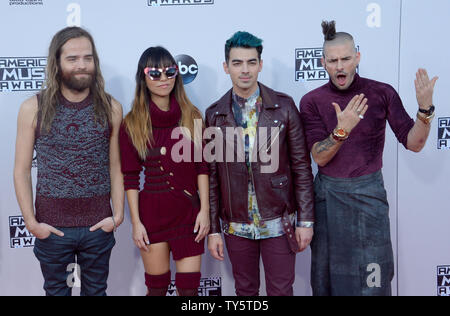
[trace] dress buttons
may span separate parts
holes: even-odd
[[[278,108],[280,106],[277,104],[275,104],[275,107]]]
[[[167,152],[167,151],[166,147],[161,147],[160,154],[161,152],[161,155],[165,156]]]
[[[161,165],[160,170],[163,171],[164,171],[164,169]]]
[[[169,174],[172,178],[174,175],[171,171]]]

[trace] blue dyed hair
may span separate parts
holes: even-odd
[[[258,57],[261,61],[261,56],[263,49],[262,44],[263,40],[251,34],[252,33],[237,31],[231,38],[226,41],[225,48],[225,58],[227,65],[230,57],[230,52],[232,48],[255,48],[258,53]]]

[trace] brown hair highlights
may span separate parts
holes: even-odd
[[[152,147],[154,143],[152,128],[152,123],[149,108],[149,103],[151,99],[151,94],[146,84],[144,70],[147,67],[153,67],[162,68],[177,64],[172,55],[164,47],[151,47],[144,51],[139,60],[135,79],[136,83],[135,94],[131,110],[124,118],[124,123],[128,134],[141,159],[145,160],[148,153],[148,146]],[[185,92],[182,78],[179,73],[175,80],[175,84],[172,92],[180,107],[182,113],[181,117],[180,126],[189,130],[191,138],[196,145],[201,145],[202,136],[200,131],[194,131],[194,120],[198,119],[202,120],[202,114],[190,101]],[[204,127],[204,122],[201,126]]]

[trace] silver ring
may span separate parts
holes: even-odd
[[[360,114],[359,117],[361,120],[364,119],[364,116]]]

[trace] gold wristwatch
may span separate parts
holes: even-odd
[[[345,129],[336,127],[333,131],[332,134],[333,139],[334,139],[337,141],[344,141],[349,138],[349,134]]]
[[[424,124],[429,125],[432,121],[435,116],[435,108],[433,104],[429,109],[430,110],[419,109],[419,111],[417,113],[417,118],[423,122]],[[425,115],[426,116],[422,116],[421,113]]]

